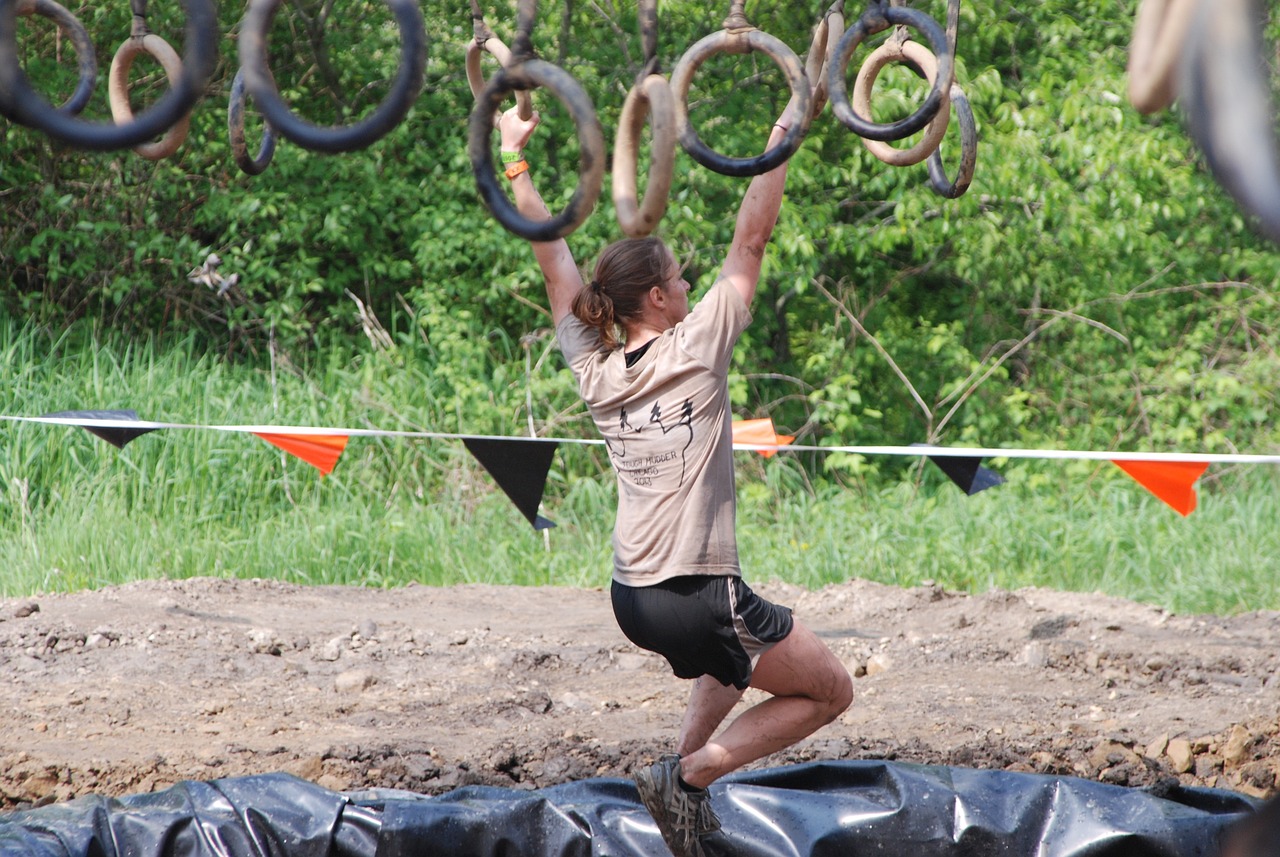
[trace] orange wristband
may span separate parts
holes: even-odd
[[[509,180],[513,180],[522,173],[528,171],[529,167],[528,161],[523,159],[507,166],[504,172],[506,176]]]

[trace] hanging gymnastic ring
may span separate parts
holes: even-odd
[[[1184,50],[1191,21],[1195,14],[1195,0],[1141,0],[1136,16],[1127,66],[1129,100],[1134,108],[1144,114],[1154,113],[1170,106],[1175,99],[1176,65]]]
[[[674,101],[669,82],[659,74],[646,76],[629,91],[620,115],[612,168],[613,194],[616,216],[622,231],[631,238],[648,236],[661,220],[666,208],[673,176],[676,142]],[[652,127],[651,166],[643,204],[637,203],[637,154],[639,137],[647,117]]]
[[[847,127],[859,136],[876,141],[890,141],[902,139],[924,128],[937,113],[954,77],[954,59],[949,50],[946,35],[942,28],[926,14],[905,6],[872,6],[841,37],[834,60],[827,67],[828,94],[834,115]],[[859,117],[854,111],[847,96],[845,74],[851,56],[866,37],[882,31],[892,25],[910,26],[924,34],[932,51],[938,60],[938,73],[925,102],[912,114],[894,123],[880,124]]]
[[[426,32],[421,8],[415,0],[384,0],[396,17],[401,39],[401,55],[399,67],[386,98],[368,117],[352,125],[320,126],[307,121],[294,113],[280,95],[268,64],[267,37],[281,0],[250,0],[239,36],[239,55],[245,74],[245,86],[265,120],[281,135],[307,149],[329,153],[347,152],[365,148],[388,133],[407,115],[423,85],[426,56]]]
[[[7,94],[6,106],[16,121],[39,130],[64,143],[79,148],[102,151],[129,148],[157,137],[188,114],[202,95],[216,63],[217,17],[213,0],[182,0],[186,21],[181,77],[157,102],[137,115],[132,122],[122,125],[82,120],[49,104],[31,85],[17,58],[16,47],[16,2],[0,0],[0,91]]]
[[[118,125],[132,121],[134,115],[129,101],[129,75],[134,59],[140,54],[145,53],[153,57],[163,69],[170,87],[176,86],[182,71],[182,63],[176,51],[160,36],[149,33],[140,37],[130,37],[121,44],[114,55],[108,76],[108,94],[113,119]],[[186,139],[189,127],[189,114],[184,114],[182,118],[170,127],[159,141],[142,143],[133,147],[133,151],[145,159],[154,161],[161,160],[173,154]]]
[[[782,40],[753,28],[742,32],[722,30],[704,37],[688,49],[678,62],[671,76],[680,141],[686,152],[702,165],[720,174],[737,177],[753,176],[765,173],[782,164],[798,150],[812,120],[811,108],[812,92],[804,67],[794,52]],[[689,120],[687,98],[692,77],[703,62],[716,52],[747,53],[757,51],[768,54],[786,75],[792,96],[798,99],[797,114],[801,119],[791,126],[778,144],[760,155],[748,158],[734,158],[716,152],[702,142]]]
[[[809,80],[809,87],[813,94],[812,108],[814,119],[817,119],[823,108],[827,106],[827,77],[822,73],[827,63],[827,52],[832,43],[831,26],[827,20],[832,16],[828,14],[818,21],[818,26],[813,28],[813,38],[809,42],[809,50],[804,59],[804,74]]]
[[[78,84],[72,95],[56,109],[71,114],[79,114],[88,103],[92,96],[97,77],[96,54],[92,40],[84,26],[75,15],[54,0],[19,0],[16,14],[22,16],[39,15],[52,21],[70,40],[76,53],[78,68]]]
[[[488,83],[483,76],[480,53],[486,52],[494,56],[501,68],[511,64],[510,51],[502,41],[496,38],[487,38],[482,44],[474,39],[467,43],[465,66],[468,82],[474,98],[479,99]],[[528,121],[532,116],[532,104],[530,94],[526,91],[516,91],[516,98],[519,118],[523,121]]]
[[[493,76],[472,111],[469,123],[468,151],[479,192],[484,203],[503,226],[516,235],[531,241],[549,241],[566,236],[584,222],[598,198],[602,186],[605,155],[603,132],[588,94],[568,72],[546,61],[531,59],[500,70]],[[557,97],[568,109],[574,120],[580,146],[580,183],[562,213],[544,221],[531,221],[519,212],[498,183],[492,160],[490,140],[494,128],[493,115],[505,97],[514,91],[531,89],[542,86]]]
[[[806,61],[806,72],[809,76],[813,92],[813,102],[812,113],[814,118],[821,114],[828,101],[826,70],[834,59],[837,46],[844,31],[843,0],[836,0],[826,14],[819,26],[822,30],[822,38],[824,55],[821,64],[816,65],[818,77],[814,77],[810,70],[813,64],[812,54],[818,42],[818,33],[817,29],[811,43],[810,54]]]
[[[1202,0],[1197,7],[1196,19],[1190,27],[1187,48],[1180,65],[1176,90],[1188,132],[1201,150],[1215,179],[1232,196],[1238,207],[1255,219],[1253,225],[1274,242],[1280,242],[1280,155],[1275,138],[1274,109],[1256,3],[1251,0]]]
[[[950,90],[950,104],[955,110],[961,141],[961,158],[955,182],[948,180],[942,163],[940,149],[935,149],[926,162],[931,186],[938,195],[948,199],[956,199],[963,195],[970,186],[976,165],[978,140],[974,115],[964,90],[957,84],[953,84]]]
[[[233,157],[240,169],[247,174],[256,176],[265,171],[273,157],[276,144],[276,136],[269,124],[264,123],[262,140],[256,156],[249,156],[245,135],[244,114],[247,98],[244,83],[244,73],[241,67],[234,77],[229,97],[228,112],[228,131]]]
[[[879,46],[869,55],[860,68],[855,83],[852,101],[854,109],[871,116],[870,100],[876,78],[883,67],[891,61],[897,60],[913,64],[932,87],[937,77],[937,58],[923,45],[914,41],[897,41],[891,38]],[[935,115],[926,126],[923,137],[913,146],[903,149],[892,146],[887,142],[862,138],[865,147],[882,162],[892,166],[910,166],[925,160],[937,149],[946,131],[950,116],[949,90]]]

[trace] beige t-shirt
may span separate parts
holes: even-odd
[[[558,341],[609,452],[618,482],[618,507],[614,533],[614,580],[627,585],[646,586],[680,575],[740,575],[735,532],[736,501],[732,453],[732,431],[727,376],[734,345],[752,317],[735,288],[719,280],[682,321],[656,339],[634,365],[628,368],[622,348],[603,350],[599,335],[571,314],[562,319],[556,330]]]

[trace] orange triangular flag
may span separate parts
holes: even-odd
[[[332,472],[349,439],[346,435],[279,434],[254,432],[258,436],[275,446],[313,465],[326,475]]]
[[[1182,515],[1187,516],[1196,508],[1197,500],[1194,484],[1207,468],[1208,463],[1122,460],[1112,460],[1115,464],[1152,493]]]
[[[791,436],[781,436],[776,434],[774,426],[770,418],[734,421],[732,425],[734,443],[744,445],[778,446],[790,444],[795,438]],[[759,449],[759,453],[766,458],[771,457],[777,453],[775,449]]]

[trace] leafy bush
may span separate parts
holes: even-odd
[[[896,170],[880,163],[827,112],[820,117],[791,167],[788,197],[766,265],[754,324],[741,341],[733,384],[734,404],[744,416],[772,415],[783,430],[820,443],[964,443],[1169,449],[1267,449],[1275,447],[1276,274],[1272,253],[1204,172],[1172,113],[1142,118],[1125,103],[1124,64],[1134,2],[1103,13],[1077,0],[1059,0],[1016,7],[987,0],[963,6],[957,79],[967,88],[981,133],[977,175],[967,196],[947,202],[928,190],[924,165]],[[237,61],[234,38],[220,40],[222,60],[177,158],[153,165],[128,152],[95,154],[67,150],[30,131],[10,126],[0,144],[0,179],[7,212],[0,242],[0,300],[11,314],[59,331],[77,319],[130,336],[191,335],[193,347],[261,367],[275,354],[302,364],[342,339],[368,372],[380,328],[404,351],[397,365],[441,403],[431,428],[506,432],[529,425],[589,433],[563,365],[550,347],[541,281],[527,246],[501,229],[478,202],[464,145],[472,100],[461,64],[471,22],[462,10],[424,7],[430,40],[426,85],[407,121],[365,152],[319,155],[284,141],[262,177],[241,176],[229,157],[223,108]],[[296,110],[321,123],[360,117],[381,98],[398,59],[395,29],[384,6],[371,0],[351,0],[325,21],[315,0],[295,0],[280,10],[272,36],[274,75]],[[587,87],[611,141],[623,99],[642,63],[633,7],[569,3],[543,9],[533,41],[541,55],[565,66]],[[705,141],[730,154],[755,152],[786,97],[780,72],[766,58],[716,57],[696,76],[691,114]],[[707,282],[722,258],[745,182],[712,174],[682,153],[663,232]],[[529,152],[537,180],[553,210],[565,204],[576,183],[576,146],[567,114],[553,97],[534,96],[546,120]],[[668,72],[687,45],[719,28],[723,12],[700,3],[663,7],[660,61]],[[53,63],[52,32],[25,18],[20,29],[31,75],[51,96],[69,87],[70,63]],[[776,0],[756,0],[747,17],[803,53],[817,14]],[[896,479],[912,474],[909,463],[829,456],[812,463],[816,479]],[[583,263],[617,234],[607,188],[591,218],[570,240]],[[128,30],[128,11],[119,3],[82,10],[104,59]],[[876,89],[884,110],[906,109],[924,90],[909,74],[893,72]],[[223,296],[187,277],[211,252],[240,280]],[[180,43],[180,10],[156,8],[152,28]],[[510,43],[515,15],[506,7],[485,10],[491,27]],[[156,91],[156,73],[138,70],[135,97]],[[238,7],[220,9],[222,33],[236,36]],[[953,128],[942,145],[951,165],[960,142]],[[944,5],[920,5],[941,20]]]

